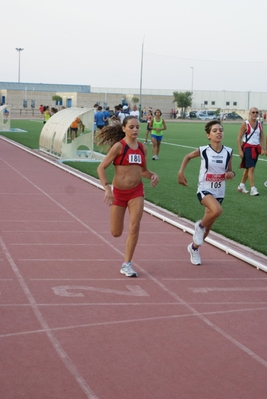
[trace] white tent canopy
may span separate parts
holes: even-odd
[[[87,108],[76,108],[72,107],[60,111],[55,114],[45,123],[40,136],[39,145],[39,149],[49,153],[62,159],[80,159],[82,155],[83,155],[89,158],[96,158],[97,154],[93,154],[94,146],[94,110]],[[85,131],[71,142],[68,142],[68,133],[71,123],[77,118],[79,118],[85,126]],[[78,150],[81,146],[88,149],[88,151],[80,151]],[[102,157],[98,158],[102,160]]]

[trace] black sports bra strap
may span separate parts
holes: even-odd
[[[124,148],[124,153],[123,151],[122,157],[120,162],[120,166],[122,164],[125,157],[127,153],[129,148],[128,144],[126,144]]]

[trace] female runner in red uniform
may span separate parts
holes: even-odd
[[[128,277],[136,277],[139,275],[133,270],[131,262],[138,239],[140,226],[140,222],[142,217],[144,204],[144,189],[142,181],[142,177],[150,179],[152,187],[158,185],[158,175],[148,170],[146,162],[146,147],[141,143],[137,141],[140,127],[138,119],[132,116],[124,117],[123,124],[108,125],[101,130],[96,137],[96,141],[98,145],[107,145],[109,148],[109,152],[97,168],[98,175],[105,190],[104,202],[111,206],[111,218],[110,220],[111,232],[114,237],[120,237],[123,231],[124,220],[126,208],[128,208],[130,217],[130,222],[129,231],[126,244],[125,258],[121,268],[120,272]],[[115,169],[115,174],[112,182],[113,190],[108,182],[105,169],[113,162]]]

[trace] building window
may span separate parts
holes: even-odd
[[[215,105],[215,101],[213,101],[212,100],[211,105]]]
[[[237,106],[237,102],[233,102],[233,106]]]
[[[226,106],[229,106],[230,104],[230,102],[228,100],[226,103]]]
[[[208,101],[204,101],[204,105],[208,105]]]

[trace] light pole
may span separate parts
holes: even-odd
[[[192,70],[191,86],[192,99],[192,103],[191,106],[193,106],[193,88],[194,74],[194,67],[190,67]]]
[[[142,117],[142,83],[143,67],[143,59],[144,43],[144,37],[143,40],[142,44],[141,59],[141,64],[140,81],[140,89],[139,98],[140,96],[139,103],[139,119],[143,118]]]
[[[192,70],[191,87],[191,91],[193,96],[193,88],[194,74],[194,67],[190,67]]]
[[[20,55],[21,51],[25,50],[22,48],[16,48],[16,49],[19,53],[19,57],[18,72],[18,81],[20,84]]]

